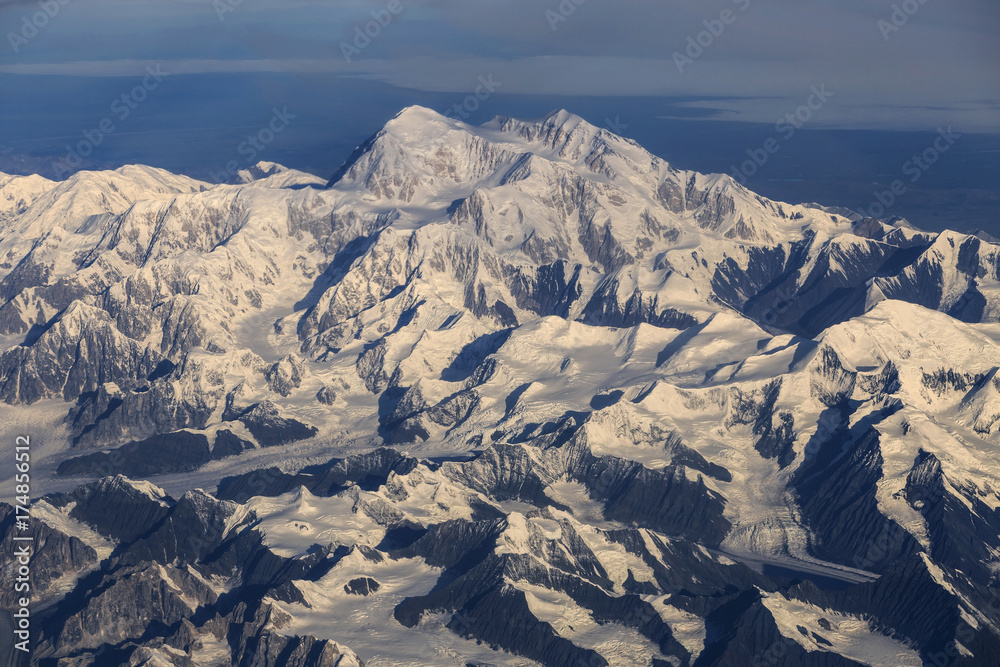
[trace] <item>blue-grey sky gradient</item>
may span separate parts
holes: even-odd
[[[497,114],[534,117],[561,106],[637,140],[680,167],[728,172],[774,131],[777,121],[803,108],[816,86],[833,93],[749,184],[772,197],[837,198],[823,203],[860,206],[942,127],[952,127],[964,137],[919,186],[933,189],[938,212],[946,214],[955,180],[971,192],[957,208],[989,221],[1000,211],[1000,168],[996,142],[1000,127],[1000,2],[993,0],[567,0],[0,0],[0,170],[46,171],[112,112],[111,105],[141,82],[151,66],[169,75],[81,162],[87,169],[140,161],[201,176],[226,163],[246,134],[266,123],[275,107],[287,107],[297,118],[259,157],[324,174],[333,172],[348,153],[404,105],[420,103],[446,113],[467,100],[485,78],[497,82],[496,91],[461,117],[478,124]],[[913,195],[899,208],[925,214],[928,205]],[[354,41],[366,28],[376,36]],[[855,189],[835,190],[852,178]]]
[[[175,73],[216,73],[270,71],[362,77],[402,88],[436,92],[465,93],[480,74],[493,73],[507,94],[621,96],[689,96],[733,98],[723,103],[709,99],[690,103],[719,110],[727,119],[768,122],[815,84],[824,83],[837,92],[837,99],[816,126],[922,129],[949,123],[970,131],[1000,131],[1000,4],[993,0],[845,0],[721,0],[660,3],[640,0],[397,0],[402,10],[349,63],[341,45],[354,43],[355,29],[373,20],[372,11],[386,15],[390,0],[65,0],[58,14],[15,54],[7,39],[0,52],[0,74],[134,75],[150,60]],[[0,2],[0,26],[16,35],[23,19],[39,9],[39,2]],[[674,56],[699,53],[698,57],[678,68]],[[701,32],[702,47],[688,49]],[[718,21],[723,11],[730,12],[728,24]],[[706,38],[714,24],[719,34]]]

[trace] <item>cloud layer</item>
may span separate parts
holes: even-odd
[[[506,95],[551,95],[696,97],[694,105],[714,109],[725,119],[770,122],[800,105],[812,85],[826,85],[837,94],[819,122],[831,127],[924,128],[947,122],[969,131],[1000,131],[1000,6],[993,0],[850,0],[834,3],[818,0],[724,0],[653,3],[643,0],[143,0],[71,0],[17,53],[0,43],[0,74],[126,77],[152,61],[177,74],[255,72],[282,72],[292,75],[324,73],[369,79],[405,89],[459,94],[469,90],[480,75],[494,74]],[[16,35],[38,2],[0,1],[0,31]]]

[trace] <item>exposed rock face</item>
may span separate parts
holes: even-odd
[[[216,595],[198,579],[183,571],[168,567],[140,567],[118,569],[101,578],[89,592],[85,606],[75,610],[70,601],[57,612],[61,622],[61,629],[52,636],[43,638],[40,643],[38,654],[59,657],[67,656],[85,649],[96,649],[103,645],[116,645],[124,641],[139,639],[146,634],[150,619],[157,619],[168,627],[185,618],[189,618],[199,606],[215,603]]]
[[[301,386],[306,371],[298,357],[294,355],[287,355],[286,357],[272,365],[265,374],[268,386],[272,391],[284,397],[288,396],[296,389]]]
[[[317,400],[321,403],[328,406],[333,405],[337,399],[336,391],[325,385],[317,392]]]
[[[174,501],[162,490],[147,482],[134,482],[123,476],[102,478],[97,482],[79,487],[73,493],[56,495],[47,500],[55,506],[70,508],[69,516],[92,526],[98,533],[118,542],[131,542],[157,525],[168,515]]]
[[[51,588],[61,579],[71,579],[97,564],[98,556],[95,550],[76,537],[65,534],[39,521],[29,521],[29,530],[18,530],[16,526],[18,515],[14,507],[5,503],[0,503],[0,543],[8,555],[2,569],[3,577],[11,584],[5,587],[0,595],[0,610],[13,610],[18,607],[17,600],[26,595],[16,589],[19,561],[12,556],[23,542],[13,539],[17,537],[31,537],[30,579],[31,596],[43,599],[52,595]]]
[[[329,555],[298,564],[269,552],[239,506],[200,492],[187,493],[177,502],[159,497],[157,488],[118,476],[45,501],[55,504],[76,503],[71,514],[84,525],[101,528],[119,544],[114,555],[93,572],[78,581],[74,592],[40,614],[42,631],[34,653],[42,660],[69,659],[85,664],[139,664],[162,656],[196,665],[206,643],[227,645],[233,664],[361,667],[364,663],[351,652],[333,642],[281,633],[292,619],[269,603],[248,603],[217,594],[207,581],[236,576],[234,591],[272,589],[279,599],[282,583],[303,575]],[[77,569],[95,564],[94,550],[41,524],[38,584],[47,581],[54,547],[61,549]],[[127,499],[160,507],[160,519],[140,513],[147,532],[135,531],[128,520],[114,521],[114,508]],[[35,593],[45,595],[47,589],[39,584]]]
[[[243,424],[261,446],[266,447],[279,446],[310,438],[317,433],[317,429],[294,419],[282,417],[279,408],[269,400],[255,405],[240,415],[238,420]]]
[[[141,442],[130,443],[108,453],[95,453],[67,460],[59,465],[58,474],[67,476],[108,475],[120,474],[135,477],[142,477],[166,473],[192,471],[212,459],[207,436],[182,431],[172,434],[152,437]]]
[[[208,629],[220,638],[228,637],[232,649],[233,663],[257,665],[264,667],[277,667],[285,665],[292,667],[364,667],[364,663],[351,652],[332,642],[318,640],[312,637],[289,637],[274,632],[290,619],[271,605],[264,604],[253,608],[241,602],[227,617],[214,619],[208,623]]]
[[[294,475],[281,472],[277,469],[256,470],[241,476],[223,478],[216,494],[221,499],[245,502],[254,495],[269,496],[278,496],[302,486],[317,495],[330,495],[345,490],[351,485],[359,485],[366,488],[384,483],[391,474],[408,474],[418,465],[417,459],[401,455],[395,449],[381,448],[372,452],[343,459],[334,459],[323,465],[311,467]]]
[[[159,355],[118,332],[107,312],[78,303],[69,309],[29,347],[16,347],[0,355],[0,377],[4,378],[0,390],[0,398],[8,403],[33,403],[39,400],[59,396],[70,402],[89,392],[94,392],[106,382],[112,382],[128,390],[142,386],[160,362]]]
[[[359,577],[348,582],[344,588],[347,593],[354,595],[360,595],[365,596],[370,595],[378,591],[381,586],[378,581],[370,577]]]

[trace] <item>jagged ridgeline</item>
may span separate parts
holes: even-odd
[[[681,171],[634,144],[562,111],[531,123],[502,117],[475,128],[418,107],[406,109],[357,150],[330,181],[264,162],[217,186],[144,166],[77,174],[63,182],[0,174],[0,427],[10,440],[30,429],[35,449],[34,565],[36,663],[43,665],[326,666],[642,665],[911,666],[1000,664],[1000,377],[1000,247],[972,235],[924,233],[899,220],[847,219],[842,209],[775,203],[726,177]],[[0,504],[0,539],[13,549],[14,510]]]

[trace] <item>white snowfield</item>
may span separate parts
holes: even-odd
[[[473,519],[488,505],[507,518],[493,555],[528,559],[549,570],[581,565],[571,544],[582,544],[604,571],[610,596],[626,595],[625,580],[656,585],[652,567],[609,536],[636,523],[608,514],[605,498],[573,476],[579,452],[665,474],[721,503],[725,532],[701,557],[718,568],[770,564],[853,582],[875,581],[871,563],[826,560],[795,483],[819,460],[832,469],[852,452],[816,454],[841,427],[855,443],[869,426],[878,433],[876,508],[932,554],[932,527],[906,497],[907,484],[917,460],[939,460],[947,495],[974,513],[1000,508],[1000,248],[950,231],[935,238],[907,226],[871,222],[863,235],[852,220],[818,207],[772,202],[725,176],[681,171],[635,144],[563,111],[531,123],[501,117],[476,128],[415,106],[404,110],[355,154],[333,183],[267,162],[240,173],[234,184],[214,185],[146,166],[76,174],[64,182],[0,174],[0,439],[31,431],[36,493],[70,490],[94,476],[56,477],[56,467],[68,459],[181,429],[215,439],[226,430],[252,445],[247,453],[157,477],[142,490],[157,497],[213,488],[222,478],[274,465],[288,472],[390,443],[422,462],[372,489],[355,486],[325,497],[304,487],[247,501],[247,519],[275,555],[302,559],[317,546],[379,547],[394,521],[422,527]],[[373,666],[540,663],[458,635],[438,609],[407,629],[392,614],[403,599],[431,594],[444,570],[417,557],[372,561],[354,550],[319,580],[294,583],[308,605],[271,600],[292,619],[280,632],[334,640]],[[920,665],[918,650],[858,615],[827,610],[774,591],[761,601],[781,635],[809,652],[831,652],[868,665]],[[557,636],[600,654],[612,665],[649,664],[662,648],[629,626],[604,622],[564,591],[506,573],[505,585]],[[881,267],[898,247],[918,248],[909,266],[859,279],[856,308],[814,336],[786,331],[775,322],[792,310],[813,318],[806,290],[821,280],[849,284],[870,261]],[[475,457],[500,444],[519,449],[553,505],[543,508],[492,491],[513,473],[501,465],[475,470],[439,457]],[[316,435],[276,447],[236,413],[268,402],[280,418],[316,428]],[[650,592],[661,617],[693,660],[706,646],[705,619]],[[108,554],[113,545],[61,509],[44,504],[37,518]],[[661,564],[676,536],[645,526],[642,538]],[[207,635],[194,664],[226,664],[227,647]],[[970,302],[968,262],[972,262],[982,305],[972,323],[953,317]],[[753,302],[769,271],[786,283],[769,309]],[[941,293],[922,305],[910,288],[933,272]],[[382,584],[371,596],[350,595],[343,586],[361,575]],[[553,441],[568,416],[577,422],[569,444]],[[145,664],[169,664],[171,649],[161,648]],[[1000,553],[983,565],[1000,572]]]

